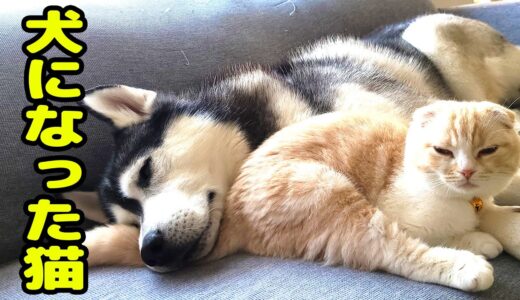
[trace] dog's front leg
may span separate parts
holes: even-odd
[[[118,224],[113,225],[101,226],[86,232],[86,237],[84,244],[89,251],[88,262],[89,266],[110,265],[135,266],[145,266],[141,258],[138,244],[139,232],[138,228],[130,225]]]
[[[497,203],[501,204],[502,205],[520,205],[520,169],[514,177],[513,180],[506,190],[497,196]]]
[[[489,233],[495,237],[503,246],[506,252],[520,260],[520,206],[498,206],[494,204],[490,204],[483,208],[480,218],[480,229],[485,232]]]

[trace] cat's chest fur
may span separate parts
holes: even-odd
[[[442,245],[449,239],[471,231],[475,230],[478,225],[478,216],[474,208],[469,201],[462,199],[448,199],[426,193],[417,195],[409,191],[390,192],[382,198],[378,203],[378,207],[383,211],[385,215],[398,222],[401,227],[413,236],[421,239],[431,245]]]

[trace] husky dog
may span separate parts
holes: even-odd
[[[86,245],[90,251],[89,264],[144,264],[157,271],[172,270],[206,256],[212,248],[217,237],[226,194],[237,175],[237,171],[249,153],[271,135],[282,128],[315,115],[334,111],[378,107],[409,119],[414,110],[438,99],[486,100],[502,104],[520,97],[520,47],[510,43],[502,35],[485,23],[448,14],[436,14],[419,17],[403,23],[387,26],[362,39],[343,37],[330,37],[297,50],[281,65],[273,67],[245,66],[204,86],[200,90],[177,94],[158,92],[120,85],[97,88],[89,92],[82,103],[98,115],[112,123],[114,128],[115,150],[99,187],[99,196],[103,210],[109,222],[119,224],[99,228],[87,233]],[[520,200],[520,181],[517,177],[506,195]],[[71,196],[84,209],[84,199],[97,197],[79,193]],[[87,209],[86,216],[94,215]]]

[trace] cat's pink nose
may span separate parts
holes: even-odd
[[[465,169],[459,172],[467,179],[469,179],[476,171],[472,169]]]

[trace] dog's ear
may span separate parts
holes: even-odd
[[[103,119],[109,120],[115,127],[122,128],[144,121],[150,116],[157,93],[153,91],[121,85],[114,85],[112,86],[105,86],[99,87],[86,91],[86,95],[81,104],[87,107],[92,111]]]
[[[102,209],[101,204],[99,200],[98,194],[95,192],[71,191],[73,192],[67,192],[62,194],[65,199],[68,199],[74,202],[76,206],[76,208],[81,210],[86,218],[99,223],[104,224],[108,223],[108,219]]]

